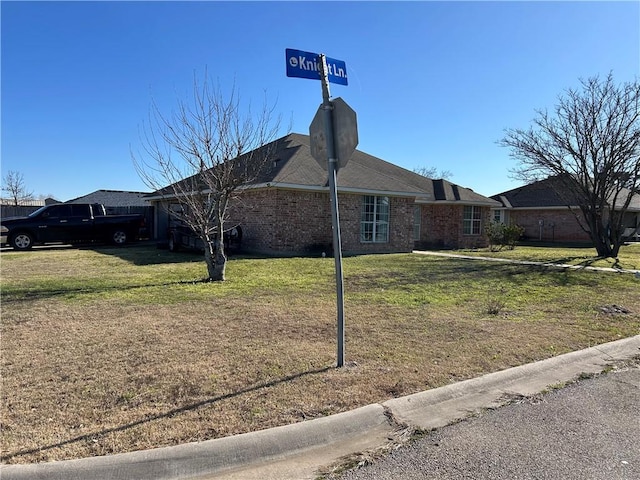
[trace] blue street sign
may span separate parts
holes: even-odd
[[[320,55],[315,53],[301,51],[290,49],[286,49],[286,75],[289,77],[294,77],[320,80],[321,71],[320,62]],[[348,86],[346,64],[344,61],[333,59],[326,57],[329,82]]]

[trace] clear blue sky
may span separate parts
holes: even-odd
[[[331,96],[344,98],[358,114],[359,149],[411,170],[423,166],[452,171],[451,181],[489,196],[520,185],[508,175],[514,164],[508,151],[496,144],[507,127],[528,127],[537,109],[552,108],[562,90],[579,85],[579,79],[612,72],[617,82],[632,81],[640,76],[640,2],[95,2],[1,2],[2,104],[2,178],[11,169],[22,173],[29,189],[64,201],[100,189],[148,191],[135,172],[129,151],[140,146],[139,130],[154,98],[166,114],[191,92],[194,76],[205,70],[225,88],[235,82],[244,100],[261,103],[265,92],[294,132],[306,133],[321,99],[321,82],[285,76],[285,48],[321,53],[347,63],[349,86],[332,85]]]

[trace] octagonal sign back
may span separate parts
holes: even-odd
[[[338,164],[338,168],[343,168],[354,153],[355,149],[359,142],[357,128],[357,119],[356,112],[345,102],[341,98],[337,98],[331,101],[333,105],[333,130],[334,142]],[[327,159],[326,137],[323,118],[323,110],[321,105],[315,115],[309,129],[311,154],[323,169],[327,170]]]

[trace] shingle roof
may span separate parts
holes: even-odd
[[[366,192],[415,197],[422,202],[454,202],[498,206],[498,203],[471,190],[451,183],[445,180],[433,180],[410,171],[358,150],[356,150],[345,166],[339,170],[337,179],[338,191]],[[312,188],[322,189],[327,187],[327,173],[311,155],[309,135],[292,133],[261,148],[270,152],[272,159],[260,173],[253,185],[257,186],[266,185],[278,186],[286,188]],[[167,192],[166,188],[149,195],[153,197]]]
[[[566,199],[562,198],[557,191],[561,191],[560,184],[555,177],[551,177],[544,180],[539,181],[491,196],[492,199],[499,201],[506,207],[510,208],[557,207],[566,207],[568,203]]]
[[[69,200],[64,203],[98,203],[102,204],[106,207],[110,207],[149,206],[149,202],[144,198],[147,193],[141,192],[120,191],[112,190],[98,190],[89,194]]]
[[[491,196],[491,198],[500,202],[507,208],[546,208],[574,206],[578,205],[577,197],[568,190],[557,176],[553,176],[543,180],[526,185],[498,194]],[[632,211],[640,210],[640,195],[634,194],[628,209]],[[629,189],[622,189],[621,193],[625,197],[629,193]]]

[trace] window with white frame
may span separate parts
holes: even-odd
[[[386,243],[389,239],[389,197],[381,196],[373,196],[367,195],[362,197],[361,228],[361,242],[368,243]]]
[[[492,212],[493,221],[500,223],[506,223],[505,220],[505,213],[506,213],[504,209],[493,209]]]
[[[463,223],[463,234],[468,235],[481,235],[482,213],[481,208],[477,206],[464,206]]]
[[[413,241],[420,241],[421,237],[421,205],[415,205],[414,208],[413,234]]]

